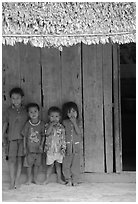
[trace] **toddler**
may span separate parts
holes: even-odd
[[[47,154],[46,165],[47,163],[47,177],[44,183],[45,184],[47,184],[49,182],[49,178],[52,172],[52,169],[55,163],[56,170],[57,174],[57,179],[58,183],[62,184],[66,184],[65,183],[61,178],[62,173],[61,169],[61,165],[63,160],[64,155],[66,146],[65,139],[65,130],[63,126],[60,122],[61,118],[61,110],[57,107],[51,107],[48,111],[49,121],[50,122],[46,124],[45,127],[46,140],[44,150]]]
[[[30,103],[29,105],[28,103],[27,109],[29,117],[29,119],[25,125],[22,131],[22,135],[24,136],[24,149],[25,159],[24,166],[27,167],[27,184],[29,185],[31,182],[32,175],[31,177],[32,171],[32,167],[34,170],[34,183],[39,184],[39,183],[37,180],[38,170],[40,166],[43,163],[41,162],[42,158],[43,147],[44,139],[44,122],[39,119],[39,108],[38,104],[34,103]]]

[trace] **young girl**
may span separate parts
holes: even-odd
[[[47,154],[46,165],[47,163],[47,176],[45,182],[42,184],[46,184],[49,182],[49,178],[52,172],[52,169],[55,163],[56,170],[57,174],[58,183],[62,184],[66,184],[65,183],[61,178],[61,165],[64,155],[66,146],[65,139],[65,130],[63,126],[60,122],[61,118],[61,110],[57,107],[51,107],[48,111],[49,121],[50,122],[45,125],[46,143],[45,141],[44,153],[45,151]]]
[[[75,186],[77,185],[79,181],[80,171],[80,150],[81,132],[79,119],[79,114],[77,105],[73,102],[68,102],[63,105],[63,111],[64,117],[63,124],[65,128],[65,132],[66,150],[65,157],[63,161],[63,173],[66,181],[66,185],[71,186]]]
[[[39,108],[38,104],[34,103],[29,103],[31,104],[28,104],[27,108],[29,116],[29,119],[25,125],[25,126],[22,131],[22,135],[24,136],[24,153],[26,157],[25,158],[24,166],[27,167],[27,183],[25,183],[29,185],[31,183],[31,179],[32,169],[34,166],[34,181],[36,184],[40,184],[39,183],[37,180],[38,170],[41,164],[42,164],[41,160],[43,148],[44,136],[44,122],[39,119]]]

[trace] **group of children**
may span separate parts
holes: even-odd
[[[78,185],[79,178],[80,172],[80,153],[81,131],[80,125],[78,108],[75,102],[68,102],[63,105],[62,111],[57,107],[54,106],[48,109],[48,122],[46,123],[40,119],[40,109],[38,103],[29,103],[26,108],[22,103],[24,95],[22,88],[15,87],[10,92],[11,104],[6,111],[4,116],[3,135],[3,144],[6,150],[6,154],[8,157],[10,177],[11,179],[10,185],[10,189],[15,189],[19,187],[19,179],[21,174],[22,166],[27,167],[27,180],[26,184],[30,184],[32,180],[32,167],[34,170],[34,183],[39,184],[45,184],[49,183],[49,180],[54,164],[56,169],[58,183],[67,185],[68,186],[73,186]],[[45,163],[47,167],[47,171],[45,180],[41,183],[37,181],[37,177],[39,168],[42,164],[42,154],[46,154],[46,159]],[[66,181],[63,181],[62,177],[62,172],[63,174]]]

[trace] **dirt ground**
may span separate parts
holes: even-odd
[[[9,190],[9,178],[8,167],[6,161],[3,161],[2,166],[2,172],[3,170],[2,177],[2,201],[5,202],[136,202],[136,183],[126,183],[128,182],[122,183],[113,183],[109,182],[103,183],[90,182],[84,181],[79,184],[79,186],[71,187],[63,185],[56,183],[56,177],[53,177],[53,181],[51,178],[51,183],[50,183],[46,185],[37,185],[32,183],[32,184],[28,186],[29,185],[22,184],[20,188],[15,190]],[[22,175],[22,180],[24,184],[25,179],[25,175]]]
[[[60,184],[54,183],[48,183],[50,184],[44,186],[40,185],[31,184],[30,186],[24,185],[23,185],[17,190],[8,190],[9,185],[5,183],[4,185],[3,183],[2,201],[9,202],[41,202],[135,202],[136,200],[135,188],[135,184],[133,183],[101,183],[81,183],[79,186],[75,187],[68,187]]]

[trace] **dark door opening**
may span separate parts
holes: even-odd
[[[120,46],[120,68],[121,88],[121,103],[122,131],[122,170],[125,171],[136,171],[136,45],[135,43],[131,43],[129,44],[125,44]]]

